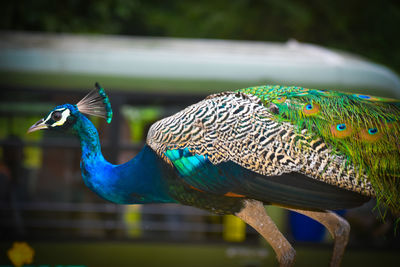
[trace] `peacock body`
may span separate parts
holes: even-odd
[[[118,204],[161,203],[178,203],[194,206],[220,214],[234,214],[249,223],[267,239],[274,248],[282,265],[290,265],[294,258],[294,250],[272,223],[264,224],[259,221],[270,221],[262,205],[267,204],[278,205],[307,215],[323,223],[337,240],[332,265],[339,264],[346,243],[336,235],[336,227],[349,227],[342,219],[324,210],[349,208],[359,206],[374,196],[396,213],[400,208],[399,183],[400,169],[400,104],[397,100],[364,95],[309,89],[298,87],[266,86],[254,87],[212,95],[202,101],[152,125],[148,134],[145,147],[133,160],[121,165],[113,165],[106,161],[102,155],[97,130],[84,114],[103,116],[110,122],[112,114],[110,103],[103,89],[99,87],[76,105],[66,104],[55,108],[43,119],[31,127],[30,131],[47,128],[70,130],[79,136],[82,148],[81,170],[85,184],[104,199]]]
[[[362,201],[376,195],[392,209],[398,211],[400,202],[398,198],[399,186],[398,178],[400,171],[399,129],[400,109],[397,100],[360,95],[318,90],[313,90],[297,87],[262,86],[209,96],[207,99],[153,125],[149,131],[147,142],[156,153],[177,170],[184,181],[194,188],[215,194],[248,197],[270,203],[308,208],[339,209],[359,204],[356,199]],[[266,193],[272,188],[270,183],[276,183],[278,194]],[[233,172],[234,166],[243,167],[238,178]],[[331,199],[324,190],[332,192]],[[304,205],[299,200],[300,196],[304,197]],[[307,181],[306,189],[299,189]],[[350,192],[358,193],[355,198]],[[351,199],[344,198],[344,194]]]

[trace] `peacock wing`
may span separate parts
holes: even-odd
[[[304,206],[323,208],[333,208],[335,200],[340,205],[345,206],[352,202],[360,203],[359,194],[352,194],[352,190],[368,196],[373,193],[364,176],[355,170],[345,155],[331,153],[331,149],[319,139],[304,131],[299,131],[297,126],[289,121],[279,120],[267,105],[256,96],[250,94],[229,92],[212,96],[174,115],[154,124],[149,131],[147,142],[165,161],[175,168],[185,183],[200,190],[216,194],[231,195],[239,195],[282,204],[304,203]],[[329,204],[311,204],[321,202],[324,197]]]

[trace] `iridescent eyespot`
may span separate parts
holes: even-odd
[[[371,97],[367,95],[356,94],[355,96],[359,97],[357,98],[366,99],[370,99]]]
[[[342,123],[343,124],[338,124],[336,127],[336,128],[338,131],[342,131],[346,130],[346,125]]]
[[[320,106],[316,103],[309,103],[303,106],[303,114],[307,116],[313,115],[317,114],[320,110]]]
[[[358,98],[363,100],[376,101],[384,101],[384,98],[381,98],[368,95],[358,94],[356,94],[352,95]]]
[[[379,140],[380,140],[383,135],[382,131],[378,130],[378,128],[373,127],[367,129],[365,128],[360,130],[358,135],[360,139],[366,142],[375,142]]]
[[[278,97],[273,100],[272,102],[278,104],[280,104],[286,101],[287,97],[283,96],[282,97]]]
[[[352,133],[352,127],[347,123],[337,123],[339,124],[335,124],[331,125],[330,129],[333,136],[339,138],[344,138],[350,136]]]

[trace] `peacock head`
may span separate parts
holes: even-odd
[[[97,82],[95,85],[95,89],[93,90],[75,105],[70,104],[66,104],[62,105],[56,107],[48,113],[48,115],[41,119],[33,125],[28,129],[28,133],[44,129],[51,129],[68,130],[75,124],[80,113],[90,115],[101,117],[105,118],[109,124],[112,118],[112,112],[111,105],[109,99],[104,90]]]

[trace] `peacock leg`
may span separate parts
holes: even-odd
[[[313,219],[324,225],[328,230],[334,239],[334,248],[330,266],[332,267],[336,266],[340,266],[341,261],[349,238],[350,229],[350,225],[346,220],[335,213],[330,211],[312,211],[293,209],[289,209],[291,210],[300,213]]]
[[[296,253],[294,249],[291,245],[279,230],[275,224],[266,212],[262,202],[254,200],[245,200],[245,205],[243,209],[235,215],[251,226],[264,237],[267,241],[272,247],[277,255],[278,263],[279,261],[280,266],[291,266],[294,261]]]

